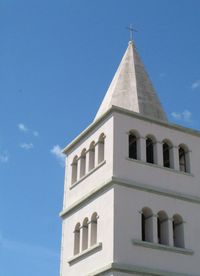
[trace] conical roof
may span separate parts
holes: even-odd
[[[109,109],[113,106],[121,107],[121,108],[136,112],[149,117],[165,121],[167,121],[166,115],[162,107],[158,97],[155,91],[147,73],[138,55],[134,45],[133,41],[130,41],[127,49],[111,83],[104,98],[96,115],[95,120],[101,116]]]

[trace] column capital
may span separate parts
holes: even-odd
[[[174,145],[173,143],[172,148],[177,149],[179,149],[179,146],[178,145]]]
[[[157,218],[159,217],[158,214],[153,214],[152,217]]]

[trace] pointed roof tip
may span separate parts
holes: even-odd
[[[164,111],[157,95],[155,91],[147,73],[137,53],[133,39],[128,42],[128,46],[119,66],[103,100],[98,111],[94,120],[95,121],[101,116],[109,109],[113,106],[117,106],[127,110],[139,113],[139,114],[163,121],[167,121],[167,117]]]

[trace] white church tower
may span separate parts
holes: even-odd
[[[63,151],[67,155],[63,210],[60,214],[63,220],[61,258],[61,276],[95,276],[100,275],[111,276],[154,275],[195,276],[200,275],[200,149],[200,132],[169,123],[150,80],[138,55],[133,41],[130,41],[127,49],[102,103],[92,124],[70,143]]]

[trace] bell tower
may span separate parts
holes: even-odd
[[[63,210],[60,214],[62,218],[61,276],[78,276],[101,275],[110,276],[153,275],[196,276],[200,275],[200,248],[198,235],[200,231],[200,172],[199,168],[200,154],[200,133],[196,131],[169,122],[142,62],[137,52],[133,41],[131,40],[97,113],[93,122],[62,151],[66,154],[66,167]]]

